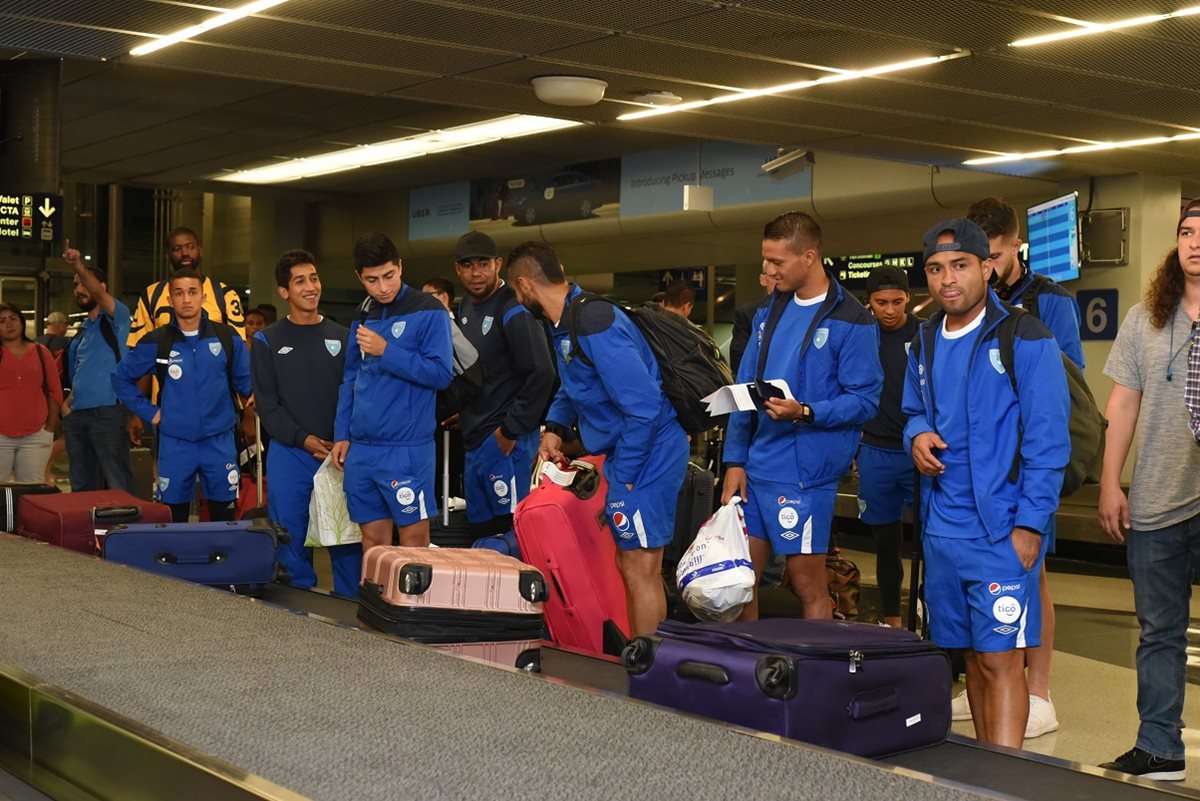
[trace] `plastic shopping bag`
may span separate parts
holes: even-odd
[[[729,622],[736,619],[745,605],[753,599],[755,576],[750,556],[747,533],[740,498],[736,497],[723,506],[702,526],[677,566],[676,579],[684,601],[694,614],[702,620]]]
[[[343,488],[343,473],[332,465],[332,456],[327,456],[314,475],[313,490],[309,505],[309,522],[305,543],[305,547],[323,547],[362,542],[362,534],[358,525],[350,520]]]

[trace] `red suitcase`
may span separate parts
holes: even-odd
[[[96,508],[123,507],[136,507],[141,510],[141,523],[171,523],[170,509],[165,505],[144,501],[121,490],[110,489],[99,491],[21,496],[19,510],[20,534],[61,547],[89,554],[95,554],[97,525],[93,518]]]
[[[364,554],[358,618],[376,628],[449,651],[536,672],[540,666],[540,646],[543,629],[542,603],[547,592],[544,578],[535,568],[493,550],[376,546]]]
[[[603,456],[575,460],[566,472],[551,466],[541,472],[537,484],[515,510],[514,524],[523,560],[539,569],[550,581],[544,611],[551,638],[556,644],[592,653],[619,656],[629,633],[625,587],[615,563],[616,548],[608,528],[606,513],[606,486],[601,470]]]

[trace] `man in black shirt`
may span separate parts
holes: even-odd
[[[466,450],[465,483],[468,523],[478,537],[507,532],[512,526],[512,512],[519,500],[529,492],[532,466],[538,449],[540,423],[551,398],[556,372],[543,328],[517,300],[512,289],[499,278],[502,261],[491,238],[480,232],[470,232],[459,239],[454,252],[455,268],[467,294],[458,309],[457,323],[478,352],[484,375],[484,387],[478,398],[459,415]]]
[[[766,297],[761,297],[750,301],[735,308],[733,330],[730,347],[730,363],[733,375],[737,375],[739,365],[751,334],[752,321],[759,307],[766,301]],[[759,281],[765,290],[768,298],[774,290],[776,279],[764,273],[759,274]]]
[[[312,254],[302,250],[290,250],[281,255],[275,271],[279,294],[288,304],[289,315],[255,334],[255,344],[251,350],[252,376],[258,414],[272,441],[266,457],[266,470],[271,479],[267,513],[291,533],[291,543],[279,545],[279,560],[287,568],[292,586],[311,587],[317,584],[310,551],[304,546],[309,521],[308,510],[313,487],[313,477],[333,446],[334,423],[344,368],[348,330],[317,313],[322,290]],[[354,597],[361,576],[362,546],[357,542],[328,547],[336,593]]]
[[[906,311],[910,298],[908,277],[904,270],[893,267],[882,267],[873,271],[868,278],[868,306],[879,324],[880,358],[885,377],[877,417],[865,424],[858,456],[860,519],[871,527],[876,546],[878,583],[882,598],[882,621],[889,626],[900,627],[900,591],[904,572],[900,553],[903,507],[913,503],[913,462],[903,447],[903,433],[906,421],[901,405],[910,345],[921,321]]]

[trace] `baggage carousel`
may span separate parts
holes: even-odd
[[[260,601],[181,583],[11,536],[0,535],[7,612],[0,622],[0,768],[56,799],[372,799],[515,798],[609,799],[616,796],[664,799],[707,797],[971,799],[979,798],[1148,799],[1171,795],[1200,799],[1188,789],[1117,777],[1097,770],[1021,753],[979,747],[956,738],[940,746],[876,762],[680,714],[625,698],[624,672],[616,662],[546,647],[540,676],[478,663],[356,627],[354,602],[319,592],[271,585]]]

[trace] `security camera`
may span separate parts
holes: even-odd
[[[789,151],[782,147],[777,150],[777,157],[761,165],[761,171],[777,178],[783,178],[801,172],[813,164],[813,156],[809,151],[802,149],[797,149]]]

